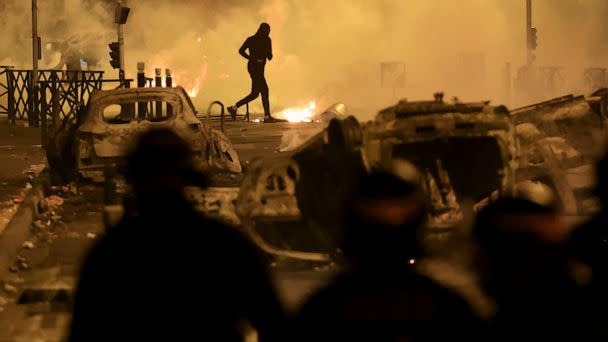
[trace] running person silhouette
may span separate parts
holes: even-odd
[[[266,62],[272,60],[272,43],[269,36],[270,32],[270,26],[266,23],[262,23],[254,36],[248,37],[239,50],[239,52],[244,58],[248,60],[247,68],[252,80],[252,88],[251,93],[244,98],[237,102],[234,106],[228,107],[228,112],[235,118],[238,108],[256,99],[261,93],[264,110],[264,123],[285,122],[285,120],[277,119],[270,115],[269,94],[269,89],[264,74]]]

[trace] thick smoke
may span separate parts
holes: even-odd
[[[335,102],[344,102],[369,117],[374,110],[391,104],[399,98],[417,99],[430,97],[433,92],[440,90],[464,100],[506,102],[504,67],[509,62],[512,66],[511,78],[515,77],[517,68],[525,62],[525,1],[485,0],[330,0],[204,0],[130,0],[131,15],[125,28],[127,73],[132,78],[135,74],[137,61],[145,62],[150,77],[155,67],[172,68],[179,83],[189,90],[200,89],[195,102],[202,108],[215,98],[230,104],[249,92],[249,81],[244,60],[236,52],[247,36],[253,34],[262,20],[271,24],[275,59],[268,64],[267,78],[271,89],[271,103],[274,109],[302,105],[316,99],[320,108]],[[539,43],[536,64],[544,66],[559,66],[564,79],[560,92],[581,91],[583,68],[608,66],[608,0],[534,0],[534,25],[538,27]],[[116,74],[108,65],[107,44],[116,39],[113,18],[114,0],[39,0],[42,41],[68,39],[70,49],[110,75]],[[29,0],[0,0],[0,19],[4,23],[0,38],[6,45],[0,52],[0,64],[13,64],[27,67],[31,58],[30,38]],[[380,82],[380,62],[401,60],[406,66],[406,86],[396,90],[382,88]],[[49,67],[61,62],[58,49],[51,46],[44,63]]]

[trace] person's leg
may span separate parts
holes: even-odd
[[[262,98],[263,106],[264,110],[265,118],[269,118],[271,117],[269,104],[269,89],[266,81],[263,75],[260,81],[260,91]]]
[[[240,100],[234,105],[227,108],[228,112],[231,114],[233,119],[236,119],[236,116],[238,108],[256,99],[260,93],[259,89],[259,85],[257,83],[256,76],[255,67],[251,61],[248,65],[248,71],[250,75],[252,82],[251,90],[250,94],[246,96]]]
[[[263,105],[264,109],[264,123],[275,123],[286,122],[287,120],[273,118],[270,111],[269,98],[269,88],[266,80],[264,74],[264,65],[262,64],[259,76],[259,88],[262,98]]]
[[[253,66],[251,62],[249,66],[248,64],[248,69],[250,76],[252,80],[252,86],[251,93],[236,103],[236,108],[240,107],[245,104],[254,100],[259,96],[261,86],[258,73],[254,64]]]

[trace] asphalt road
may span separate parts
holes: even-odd
[[[36,129],[19,126],[10,129],[7,120],[0,119],[0,234],[14,213],[16,205],[18,205],[23,198],[28,183],[35,174],[41,171],[45,160],[44,152],[40,144],[40,132]]]
[[[53,193],[64,202],[59,203],[32,226],[33,237],[21,249],[11,274],[1,281],[0,296],[0,341],[60,341],[70,321],[70,313],[64,302],[49,303],[46,299],[35,300],[22,304],[17,303],[21,295],[30,291],[37,291],[48,296],[53,296],[63,291],[71,294],[77,281],[78,270],[83,257],[90,246],[103,233],[102,214],[103,193],[101,188],[91,185],[81,185],[75,193],[59,191]],[[243,163],[259,157],[272,155],[293,146],[320,130],[319,126],[311,124],[266,124],[226,123],[226,133],[232,140]],[[8,199],[26,185],[28,177],[21,172],[42,159],[42,149],[37,145],[31,130],[26,130],[22,138],[7,138],[7,150],[11,153],[4,153],[0,145],[0,165],[8,165],[0,170],[0,181],[6,177],[7,183],[16,185],[11,190],[3,189],[0,193]],[[334,272],[329,269],[316,269],[301,265],[279,264],[273,268],[277,286],[287,308],[295,310],[301,302],[317,288],[323,285]],[[2,157],[12,161],[3,164]]]

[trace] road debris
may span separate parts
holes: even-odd
[[[16,294],[17,292],[17,288],[11,284],[5,283],[3,287],[4,292],[7,294]]]
[[[92,239],[94,239],[98,236],[94,233],[90,233],[90,232],[86,234],[87,238]]]
[[[43,171],[46,166],[46,164],[33,164],[35,165],[30,165],[30,167],[22,172],[24,174],[32,174],[37,175]]]
[[[14,286],[18,286],[24,284],[25,282],[25,280],[23,278],[16,274],[9,274],[4,280],[4,282],[10,284]]]
[[[49,207],[51,208],[55,208],[63,205],[64,203],[64,199],[61,197],[56,195],[52,195],[45,199]]]
[[[31,249],[35,248],[35,247],[34,243],[30,241],[27,241],[23,243],[22,247],[26,249]]]

